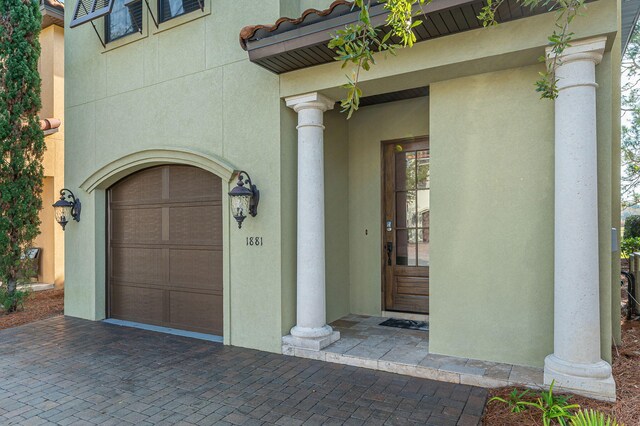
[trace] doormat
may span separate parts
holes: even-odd
[[[429,331],[429,323],[425,321],[418,321],[402,319],[390,318],[383,322],[378,325],[399,328],[414,330],[425,331]]]

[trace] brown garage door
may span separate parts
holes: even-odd
[[[222,183],[219,177],[197,168],[186,166],[162,166],[144,170],[127,177],[113,186],[108,193],[109,210],[108,257],[108,310],[111,318],[219,335],[223,333],[222,288]]]

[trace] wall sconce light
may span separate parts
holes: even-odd
[[[69,189],[62,189],[60,192],[60,199],[54,204],[53,204],[56,221],[61,225],[64,231],[67,224],[71,218],[77,222],[80,222],[81,203]]]
[[[260,196],[259,191],[255,185],[253,185],[250,177],[247,172],[241,170],[238,174],[238,181],[236,186],[229,193],[230,199],[231,213],[238,223],[238,227],[241,228],[244,220],[249,213],[254,218],[257,214],[257,209]],[[245,178],[243,180],[243,174]]]

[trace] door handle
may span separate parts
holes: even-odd
[[[390,267],[392,265],[392,261],[393,243],[391,242],[387,242],[385,246],[385,249],[387,253],[387,257],[388,259],[387,263]]]

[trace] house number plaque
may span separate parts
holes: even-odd
[[[263,246],[263,237],[246,237],[246,246]]]

